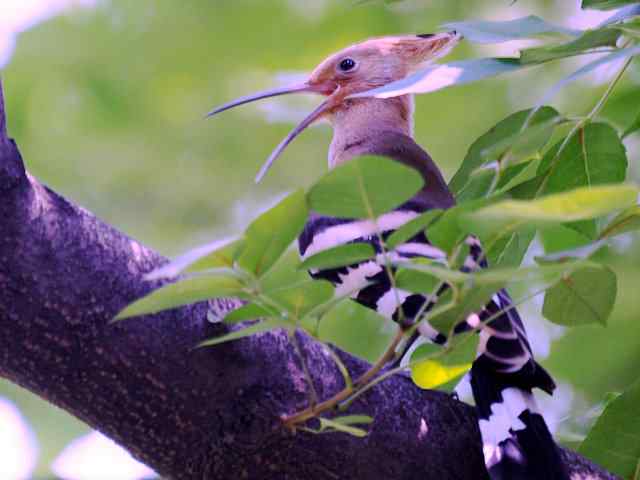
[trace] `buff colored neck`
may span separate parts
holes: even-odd
[[[403,134],[413,138],[413,118],[414,102],[412,94],[399,97],[384,99],[367,98],[347,100],[329,116],[329,120],[332,125],[334,133],[328,156],[329,165],[330,169],[356,156],[370,153],[367,149],[369,140],[385,132],[391,131]]]

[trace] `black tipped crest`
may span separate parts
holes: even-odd
[[[417,37],[427,39],[432,37],[436,35],[431,33],[427,33],[425,34],[418,34],[416,35]]]

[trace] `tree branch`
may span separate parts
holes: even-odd
[[[4,107],[0,100],[0,339],[0,374],[62,408],[106,434],[164,476],[176,479],[251,478],[274,479],[290,478],[325,479],[329,478],[476,479],[485,477],[477,423],[472,409],[442,393],[418,390],[408,378],[391,378],[354,403],[350,412],[368,414],[376,419],[371,432],[364,440],[341,434],[316,435],[300,432],[294,435],[282,427],[280,416],[303,409],[308,397],[303,372],[285,334],[264,334],[211,348],[191,350],[201,340],[223,332],[226,326],[206,322],[207,304],[198,304],[149,317],[112,324],[108,321],[127,303],[159,285],[143,280],[143,274],[166,262],[161,256],[121,233],[39,183],[26,173],[17,147],[6,137]],[[312,366],[319,395],[327,397],[342,388],[342,380],[331,359],[314,343],[301,335],[301,344]],[[572,452],[564,453],[575,478],[611,479],[615,478]],[[367,364],[344,353],[343,358],[354,374],[365,371]],[[228,310],[234,301],[218,301],[215,307]]]

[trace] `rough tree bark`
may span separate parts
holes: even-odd
[[[172,479],[210,479],[227,478],[294,479],[361,478],[386,479],[485,479],[479,434],[472,409],[442,393],[418,390],[408,378],[391,378],[353,404],[351,411],[375,417],[372,433],[363,440],[340,434],[321,435],[291,434],[280,427],[279,416],[306,406],[306,387],[299,364],[284,334],[265,334],[209,349],[191,350],[200,341],[223,332],[225,326],[207,323],[205,303],[111,325],[109,321],[122,306],[158,286],[143,280],[143,274],[164,263],[165,259],[52,191],[27,174],[15,143],[7,137],[0,85],[0,374],[64,409],[110,437],[161,474]],[[341,377],[319,346],[303,338],[303,347],[309,357],[320,395],[327,396],[341,387]],[[571,451],[563,453],[575,478],[610,479],[614,477]],[[344,358],[353,372],[363,371],[367,364],[345,354]]]

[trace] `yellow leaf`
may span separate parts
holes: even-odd
[[[449,382],[467,372],[471,367],[471,363],[451,365],[446,365],[433,360],[424,360],[411,367],[411,377],[415,384],[424,389],[432,389]]]

